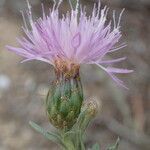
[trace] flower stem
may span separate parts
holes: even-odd
[[[85,150],[85,148],[83,136],[84,135],[82,131],[81,133],[81,130],[79,130],[76,128],[72,128],[70,131],[66,132],[59,131],[61,132],[60,137],[61,135],[61,140],[63,144],[63,145],[62,149],[65,150]]]

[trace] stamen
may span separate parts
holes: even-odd
[[[42,8],[43,19],[45,20],[46,18],[45,11],[43,3],[41,4]]]
[[[24,12],[22,10],[21,12],[24,24],[25,29],[28,31],[27,23],[25,17]]]
[[[56,0],[53,0],[54,3],[53,6],[52,10],[54,11],[55,7],[57,3],[56,4]]]
[[[28,11],[27,10],[29,21],[32,27],[33,22],[32,15],[31,7],[32,8],[28,0],[25,1],[27,1]]]
[[[121,12],[119,16],[117,27],[119,27],[121,21],[122,15],[125,10],[125,7]]]
[[[63,1],[64,0],[59,0],[58,4],[56,9],[58,9],[60,5]]]
[[[73,6],[72,5],[71,0],[69,0],[69,4],[72,10],[73,10]]]
[[[77,0],[76,7],[75,12],[76,10],[77,15],[78,14],[79,6],[79,0]]]
[[[114,9],[113,13],[113,17],[114,25],[114,30],[117,26],[116,25],[116,21],[115,14],[116,16],[116,11]]]
[[[115,47],[112,49],[107,52],[109,53],[114,52],[123,48],[127,46],[127,44],[125,43],[123,43],[117,47]]]
[[[97,14],[98,18],[100,13],[101,4],[100,0],[98,1]]]

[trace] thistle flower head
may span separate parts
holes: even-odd
[[[30,31],[27,26],[24,15],[23,15],[25,26],[23,29],[26,36],[21,38],[17,40],[20,45],[20,48],[8,46],[8,49],[26,58],[23,62],[33,60],[40,60],[48,63],[56,67],[60,71],[65,69],[69,70],[70,67],[74,66],[77,68],[82,64],[95,64],[101,68],[109,74],[114,81],[118,84],[125,87],[122,81],[118,79],[115,75],[118,73],[129,73],[133,71],[131,70],[110,67],[113,63],[119,62],[125,59],[125,57],[115,59],[111,60],[105,60],[105,56],[124,47],[125,47],[125,43],[117,47],[115,46],[119,41],[121,37],[120,25],[120,21],[123,11],[120,14],[118,21],[116,21],[115,16],[115,11],[113,14],[113,21],[107,22],[107,15],[108,9],[109,8],[105,7],[101,9],[100,2],[98,3],[98,7],[94,6],[91,16],[87,16],[85,8],[83,8],[78,1],[74,10],[71,6],[71,11],[64,14],[60,18],[59,9],[60,2],[58,5],[54,4],[48,15],[46,15],[43,8],[43,17],[38,19],[34,23],[32,17],[31,7],[28,2],[28,17],[31,28]],[[74,72],[71,71],[69,74]]]

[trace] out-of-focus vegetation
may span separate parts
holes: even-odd
[[[128,59],[123,63],[118,65],[135,70],[134,73],[120,77],[125,81],[130,89],[128,91],[117,87],[103,71],[94,66],[82,66],[81,73],[84,86],[86,100],[92,96],[95,97],[102,103],[102,109],[89,127],[86,140],[86,144],[89,148],[93,143],[98,142],[101,146],[102,150],[106,148],[109,144],[114,143],[119,135],[121,141],[119,147],[120,150],[150,150],[150,59],[149,41],[150,37],[150,0],[101,0],[102,6],[107,5],[110,7],[110,19],[112,14],[112,10],[115,9],[118,15],[122,8],[125,8],[126,10],[122,18],[122,28],[123,36],[122,40],[127,42],[128,46],[111,57],[127,55]],[[21,27],[23,23],[20,10],[26,10],[27,8],[25,0],[0,0],[0,134],[0,150],[46,150],[51,149],[55,150],[59,149],[54,143],[50,143],[41,136],[32,130],[28,125],[28,120],[33,120],[49,130],[55,130],[48,122],[44,108],[44,100],[52,79],[53,77],[53,68],[45,63],[36,61],[20,64],[19,62],[22,58],[19,57],[5,49],[5,45],[16,45],[16,38],[22,34]],[[41,15],[41,1],[47,9],[52,6],[52,1],[48,0],[29,0],[33,7],[34,17],[36,18]],[[95,0],[82,0],[82,3],[87,5],[87,10],[89,14]],[[66,0],[64,2],[61,6],[60,11],[63,12],[70,8]]]

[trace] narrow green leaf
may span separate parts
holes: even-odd
[[[115,144],[107,149],[108,150],[118,150],[119,143],[120,141],[119,136]]]
[[[44,129],[35,123],[31,121],[29,123],[31,127],[35,129],[35,130],[43,135],[48,139],[54,142],[62,145],[63,147],[63,144],[60,138],[57,134],[48,132]]]
[[[99,143],[98,145],[97,143],[93,145],[91,150],[100,150],[100,148]]]

